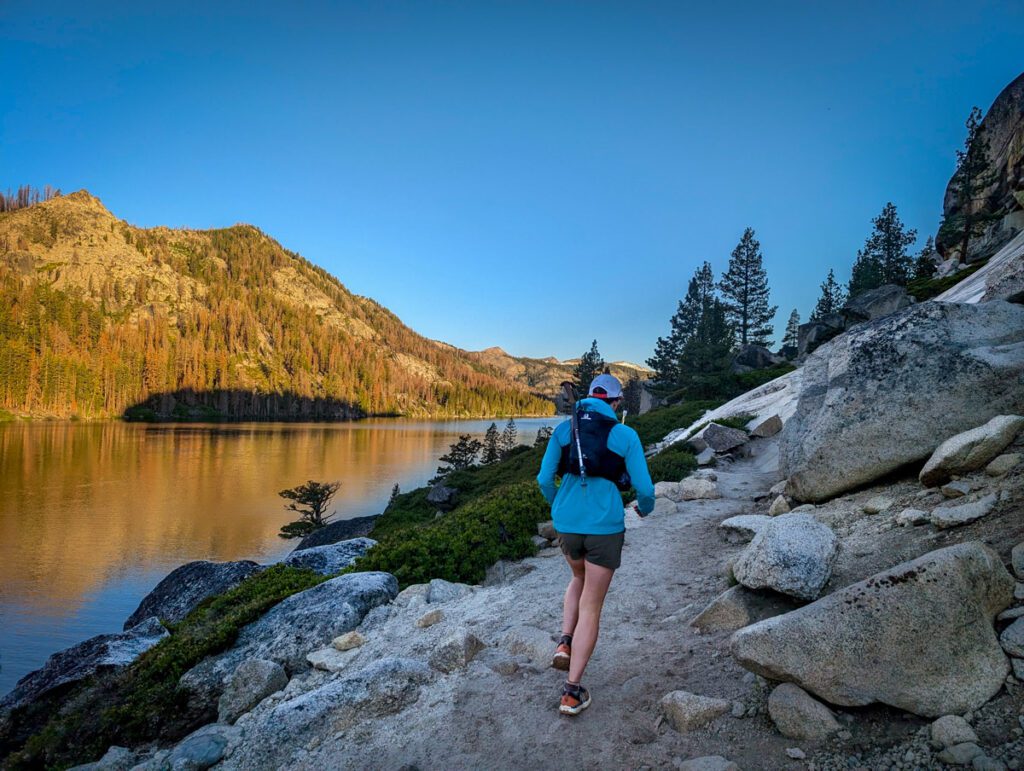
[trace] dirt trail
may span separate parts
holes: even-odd
[[[595,702],[579,719],[560,717],[556,709],[563,675],[539,662],[523,663],[515,674],[501,676],[485,664],[491,651],[482,652],[466,671],[444,676],[424,687],[417,702],[401,712],[347,731],[289,759],[300,768],[351,767],[401,768],[404,764],[423,769],[483,768],[495,769],[663,767],[681,759],[712,754],[724,754],[745,769],[796,766],[783,753],[793,743],[777,735],[765,717],[738,719],[727,716],[702,730],[683,736],[659,721],[658,701],[667,692],[680,689],[750,704],[764,701],[759,685],[727,655],[727,635],[701,636],[687,624],[706,603],[727,587],[725,562],[743,547],[725,543],[715,528],[726,517],[751,511],[755,495],[763,495],[779,476],[763,469],[772,466],[771,445],[766,442],[760,455],[716,472],[722,499],[680,503],[678,513],[628,519],[622,568],[616,574],[602,619],[602,636],[584,679]],[[551,636],[559,631],[561,598],[570,573],[561,556],[556,553],[526,560],[530,572],[506,585],[482,589],[465,598],[441,605],[448,625],[463,624],[486,643],[501,648],[505,631],[526,624]],[[435,630],[420,630],[410,621],[428,610],[424,607],[397,614],[366,636],[392,638],[392,655],[423,655]]]

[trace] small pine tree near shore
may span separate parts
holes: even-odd
[[[286,509],[300,514],[300,518],[281,527],[279,536],[286,539],[303,537],[327,524],[336,512],[329,515],[324,514],[341,485],[341,481],[329,482],[318,482],[310,480],[306,484],[280,491],[278,495],[292,502],[286,505]]]

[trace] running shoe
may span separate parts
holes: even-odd
[[[552,661],[551,666],[557,670],[568,671],[570,666],[571,648],[569,644],[563,643],[559,643],[556,648]]]
[[[591,697],[588,690],[580,685],[576,690],[567,685],[563,687],[559,710],[560,714],[570,716],[574,716],[578,715],[591,704]]]

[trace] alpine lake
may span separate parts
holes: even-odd
[[[423,421],[400,419],[369,419],[342,423],[251,423],[153,424],[116,422],[16,422],[0,424],[0,695],[7,693],[23,675],[43,665],[49,655],[98,634],[118,632],[142,599],[168,572],[192,560],[276,562],[298,543],[278,537],[280,526],[295,518],[277,492],[311,480],[343,483],[330,508],[338,519],[381,514],[396,482],[404,492],[423,485],[435,474],[439,458],[463,432],[481,439],[492,420]],[[519,443],[532,444],[540,427],[556,425],[563,417],[516,418]],[[495,419],[500,430],[506,419]]]

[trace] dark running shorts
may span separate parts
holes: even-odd
[[[621,556],[624,540],[624,531],[616,534],[600,535],[587,534],[559,533],[562,552],[575,561],[583,558],[595,565],[613,570],[619,569],[621,561]]]

